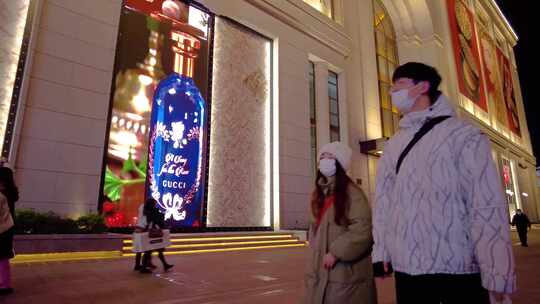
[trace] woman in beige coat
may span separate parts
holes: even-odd
[[[319,159],[319,168],[311,205],[312,217],[309,233],[309,251],[306,268],[305,283],[305,304],[353,304],[376,303],[376,293],[373,280],[371,260],[370,256],[373,242],[371,231],[371,211],[363,191],[354,184],[345,172],[349,167],[352,153],[351,149],[339,142],[334,142],[326,145],[321,149]]]

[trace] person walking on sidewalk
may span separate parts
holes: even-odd
[[[138,210],[138,214],[137,223],[135,227],[134,233],[142,233],[146,231],[147,223],[147,218],[144,214],[144,210],[145,204],[143,203],[139,206]],[[137,252],[135,258],[135,263],[134,270],[136,271],[140,271],[143,269],[142,266],[142,252]],[[151,255],[149,258],[148,264],[148,268],[153,269],[157,267],[151,263]]]
[[[516,289],[516,277],[508,221],[508,211],[498,173],[492,160],[489,139],[477,127],[457,117],[449,101],[438,89],[442,78],[433,67],[420,63],[410,62],[398,67],[393,74],[391,92],[392,102],[403,115],[399,123],[400,129],[386,144],[381,158],[378,163],[373,225],[374,247],[372,256],[376,275],[382,278],[388,275],[392,266],[395,272],[396,295],[398,303],[489,303],[490,295],[500,302]]]
[[[512,226],[516,226],[520,241],[522,246],[524,247],[528,247],[527,237],[527,233],[528,231],[531,227],[531,223],[525,213],[523,213],[521,209],[516,209],[516,213],[513,217],[511,222]]]
[[[370,254],[373,242],[371,232],[371,212],[367,199],[362,190],[345,174],[350,165],[352,152],[350,148],[339,142],[333,142],[322,147],[319,156],[319,167],[311,203],[312,218],[309,231],[309,249],[305,278],[305,304],[369,304],[376,303],[376,295],[372,273]]]
[[[165,225],[163,214],[159,211],[156,200],[151,198],[146,201],[144,208],[144,215],[147,220],[147,225],[149,233],[151,229],[156,229],[163,230]],[[150,263],[151,259],[152,251],[148,251],[144,253],[142,266],[140,270],[141,273],[153,273],[150,269]],[[165,248],[157,249],[159,259],[162,263],[165,271],[166,271],[175,266],[167,263],[165,259],[164,254]]]

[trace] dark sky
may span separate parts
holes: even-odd
[[[519,39],[515,48],[514,47],[525,108],[531,140],[535,156],[540,160],[540,103],[538,102],[540,86],[540,83],[535,83],[534,72],[539,73],[538,69],[533,66],[538,66],[537,57],[539,53],[537,49],[538,41],[533,41],[535,34],[538,38],[538,29],[535,29],[535,25],[533,13],[534,12],[529,1],[508,0],[496,0],[499,6],[517,34]]]

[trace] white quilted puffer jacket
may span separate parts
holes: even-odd
[[[391,262],[394,270],[412,275],[441,273],[448,274],[481,273],[483,287],[491,291],[510,293],[516,289],[516,278],[509,229],[508,207],[502,190],[500,178],[493,161],[489,140],[479,129],[457,117],[452,107],[442,94],[435,104],[426,110],[405,115],[400,122],[400,130],[386,145],[378,166],[375,204],[373,221],[374,247],[372,257],[374,262],[384,261]],[[428,118],[446,115],[453,116],[437,125],[414,146],[402,163],[399,174],[396,175],[396,165],[400,154]]]

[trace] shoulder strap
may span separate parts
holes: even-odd
[[[403,161],[410,151],[419,140],[425,135],[434,127],[438,124],[451,117],[452,116],[438,116],[429,120],[422,126],[418,132],[416,132],[413,138],[405,148],[399,156],[396,168],[396,175],[398,174]]]

